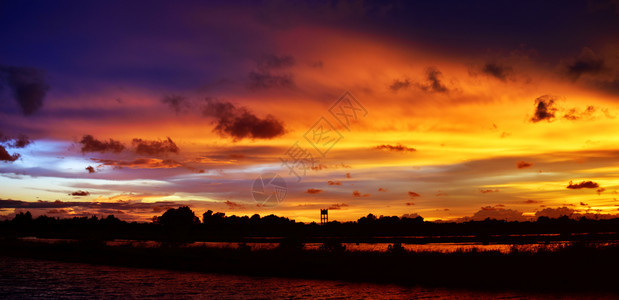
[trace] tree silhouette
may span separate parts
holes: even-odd
[[[225,217],[225,213],[219,212],[213,214],[213,210],[209,210],[203,214],[203,223],[206,224],[222,224]]]
[[[32,221],[33,220],[32,215],[28,210],[26,213],[21,212],[16,215],[15,216],[13,220],[14,223],[16,224],[23,225],[30,224]]]
[[[200,224],[200,220],[188,206],[184,206],[177,209],[172,208],[167,210],[162,216],[158,217],[154,220],[154,222],[161,225],[165,228],[174,229],[187,229],[191,227],[196,224]]]

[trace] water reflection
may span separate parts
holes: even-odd
[[[159,270],[105,266],[14,258],[0,257],[0,298],[7,299],[42,298],[46,299],[55,298],[154,298],[177,299],[183,298],[216,299],[413,299],[430,298],[453,299],[512,299],[517,298],[538,299],[557,299],[579,297],[584,295],[570,294],[546,294],[506,291],[475,291],[455,289],[419,287],[407,287],[394,285],[301,279],[254,277]],[[610,297],[603,294],[589,295],[584,296],[595,298]]]
[[[508,244],[492,243],[488,244],[467,242],[451,243],[428,243],[424,244],[402,243],[402,247],[407,251],[422,252],[437,252],[448,253],[460,251],[495,251],[503,253],[508,253],[514,250],[523,251],[534,251],[540,248],[549,249],[556,247],[566,246],[572,243],[571,241],[554,241],[550,242],[521,244],[516,245],[512,244]],[[269,250],[277,248],[279,243],[275,241],[271,242],[249,242],[245,243],[231,242],[193,242],[182,245],[185,247],[204,247],[221,248],[238,249],[240,244],[252,250]],[[341,243],[347,251],[365,251],[386,252],[392,243],[381,242],[377,243]],[[104,242],[109,246],[157,247],[161,247],[161,243],[156,241],[146,241],[119,239]],[[47,243],[72,242],[76,242],[79,240],[65,239],[49,239],[41,238],[27,237],[20,239],[24,240]],[[324,243],[305,243],[303,249],[308,250],[320,250]],[[619,242],[598,242],[597,244],[603,246],[615,244]]]

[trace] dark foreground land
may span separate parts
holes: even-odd
[[[107,246],[103,243],[94,241],[46,243],[9,239],[2,239],[0,243],[0,256],[36,258],[40,259],[131,267],[152,268],[202,272],[298,278],[325,279],[409,285],[437,286],[486,290],[504,289],[530,291],[557,291],[604,292],[619,293],[616,272],[619,268],[619,245],[607,245],[578,243],[567,246],[552,246],[531,250],[516,247],[508,253],[493,251],[459,251],[452,253],[428,252],[408,252],[396,246],[385,252],[346,251],[338,247],[337,243],[326,244],[322,250],[303,250],[299,242],[292,240],[282,241],[276,250],[251,250],[246,247],[234,248],[187,247],[182,244],[168,244],[157,247],[127,246]]]
[[[227,217],[222,213],[205,212],[201,220],[187,207],[167,210],[162,216],[153,218],[153,223],[124,222],[112,216],[105,218],[76,217],[71,219],[60,219],[43,216],[34,218],[28,213],[18,213],[14,219],[0,222],[0,256],[29,258],[119,266],[247,275],[336,280],[448,287],[485,290],[502,289],[533,291],[574,291],[619,293],[617,270],[619,270],[619,219],[593,220],[583,218],[576,220],[566,216],[554,219],[542,217],[530,222],[509,222],[493,220],[475,221],[460,223],[439,223],[427,222],[420,218],[377,217],[371,214],[354,222],[333,222],[323,225],[300,223],[278,216]],[[520,244],[507,253],[499,251],[408,252],[399,243],[456,243],[460,242]],[[347,251],[340,243],[362,243],[394,243],[387,252]],[[239,243],[239,248],[188,247],[194,241]],[[280,244],[276,249],[252,249],[244,243],[267,241]],[[69,239],[73,241],[45,243],[24,239],[25,236],[43,239]],[[105,242],[117,239],[134,240],[138,244],[114,245]],[[305,250],[302,243],[324,243],[319,250]],[[528,243],[548,246],[526,249]],[[156,241],[154,245],[142,241]]]

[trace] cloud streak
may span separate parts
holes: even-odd
[[[442,83],[441,77],[442,79],[442,73],[437,68],[433,67],[426,68],[426,83],[422,83],[418,84],[419,88],[420,88],[424,91],[438,93],[446,93],[450,90]]]
[[[107,159],[101,159],[93,158],[92,160],[106,166],[112,166],[115,168],[120,169],[124,167],[136,169],[157,169],[176,168],[184,165],[174,160],[167,159],[147,158],[140,158],[130,161]]]
[[[9,199],[5,200],[0,199],[0,208],[34,209],[43,208],[47,209],[54,208],[67,208],[76,207],[98,209],[136,210],[137,209],[142,210],[161,211],[161,208],[174,208],[178,206],[178,202],[169,201],[147,202],[122,201],[112,202],[99,202],[95,201],[91,202],[62,201],[58,200],[54,201],[44,201],[40,200],[35,202],[30,202],[18,200],[13,200]]]
[[[413,198],[420,197],[421,195],[417,193],[412,191],[408,191],[408,195],[411,199]]]
[[[568,186],[565,188],[570,189],[574,189],[593,188],[599,188],[599,184],[595,182],[591,181],[584,181],[575,184],[570,181]]]
[[[283,135],[285,131],[283,123],[271,115],[267,115],[266,117],[261,119],[243,107],[238,107],[229,102],[220,101],[208,98],[203,111],[204,116],[215,118],[216,126],[214,130],[223,136],[230,136],[236,140],[240,140],[245,138],[258,139],[271,139]]]
[[[604,59],[595,54],[590,48],[585,47],[577,57],[568,63],[566,65],[566,72],[568,76],[574,80],[576,80],[582,76],[587,74],[591,75],[595,75],[604,72],[606,69]]]
[[[412,148],[404,146],[399,144],[395,145],[383,144],[384,145],[379,145],[375,147],[375,149],[380,150],[384,150],[398,152],[413,152],[418,151],[414,148]]]
[[[323,190],[322,189],[318,189],[310,188],[306,190],[306,193],[311,194],[317,194],[322,193]]]
[[[230,209],[241,209],[245,208],[245,206],[232,201],[227,200],[223,203]]]
[[[491,62],[487,63],[482,67],[481,72],[485,74],[493,77],[497,79],[502,81],[506,81],[508,77],[513,71],[514,70],[510,67],[501,65],[495,62]]]
[[[369,194],[363,194],[357,190],[354,190],[352,193],[353,197],[368,197],[372,195]]]
[[[539,97],[535,100],[535,111],[533,116],[530,120],[535,123],[545,120],[549,122],[554,120],[557,109],[555,105],[555,98],[548,95],[543,96]]]
[[[28,136],[22,134],[15,138],[7,136],[4,136],[0,131],[0,143],[2,143],[6,146],[12,148],[24,148],[29,145],[33,142]]]
[[[409,88],[411,84],[411,82],[407,79],[403,79],[401,80],[397,79],[393,81],[393,83],[388,87],[394,92],[396,92],[400,90]]]
[[[81,152],[83,153],[94,152],[98,152],[102,153],[109,152],[118,153],[122,152],[126,147],[121,143],[110,138],[108,141],[101,141],[96,139],[91,135],[84,135],[82,139],[79,143],[82,144]]]
[[[344,203],[337,203],[332,205],[331,205],[327,208],[330,210],[339,210],[344,209],[349,206],[348,204]]]
[[[168,153],[178,153],[179,149],[169,136],[166,140],[150,141],[137,138],[133,139],[132,143],[135,148],[135,152],[138,154],[149,155],[154,155]]]
[[[290,88],[295,86],[295,85],[292,73],[283,70],[289,68],[295,65],[295,59],[291,56],[285,55],[281,56],[273,55],[263,55],[257,64],[257,69],[249,72],[248,76],[249,82],[249,87],[251,90],[255,90],[277,88]]]
[[[80,197],[85,196],[89,196],[90,194],[90,192],[86,191],[78,190],[78,191],[70,193],[69,195],[72,196],[76,196]]]
[[[0,80],[9,87],[10,90],[14,99],[18,104],[24,116],[28,116],[32,115],[42,108],[42,106],[47,93],[50,88],[46,81],[45,75],[44,71],[36,68],[26,67],[6,66],[0,65]]]
[[[482,221],[488,219],[492,219],[510,221],[526,221],[528,217],[525,217],[521,211],[511,209],[507,209],[495,206],[484,206],[472,216],[463,218],[458,221]]]
[[[0,145],[0,162],[13,162],[20,158],[20,154],[15,153],[15,154],[10,155],[3,145]]]
[[[166,96],[162,99],[162,103],[166,104],[167,105],[178,114],[179,114],[190,108],[190,105],[187,98],[179,95],[169,95],[171,96]]]

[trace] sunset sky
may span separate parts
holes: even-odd
[[[427,220],[461,220],[493,218],[520,220],[563,213],[606,216],[619,214],[619,5],[618,1],[481,1],[466,3],[459,1],[317,1],[208,1],[0,1],[0,215],[3,219],[23,211],[58,217],[114,214],[121,219],[146,221],[170,208],[188,204],[199,216],[208,209],[232,215],[275,214],[304,222],[319,221],[321,208],[330,208],[330,220],[349,221],[368,215],[422,216]],[[253,181],[271,172],[284,178],[287,190],[279,205],[258,203],[252,196]],[[293,150],[309,154],[294,174],[282,163]],[[311,142],[320,126],[332,135],[316,148]],[[337,114],[340,105],[354,109],[347,119]]]

